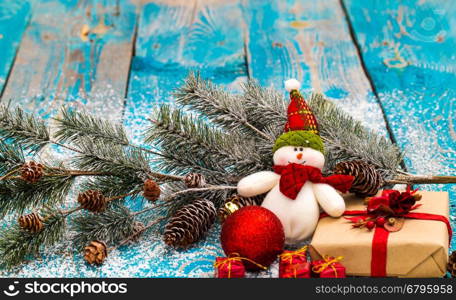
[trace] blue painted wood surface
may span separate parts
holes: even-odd
[[[131,77],[126,108],[125,123],[132,131],[133,136],[138,136],[141,130],[147,123],[146,119],[150,114],[157,103],[170,101],[173,89],[182,83],[182,79],[186,77],[190,71],[198,71],[205,77],[225,85],[235,87],[238,82],[244,80],[247,75],[245,61],[241,10],[238,1],[205,1],[174,1],[170,1],[168,6],[164,0],[158,3],[151,3],[144,6],[141,13],[134,58],[132,64]]]
[[[19,0],[11,0],[9,1],[4,1],[0,2],[0,47],[1,51],[0,66],[0,95],[3,89],[11,67],[13,62],[22,37],[22,35],[30,16],[31,10],[30,4],[27,2]]]
[[[380,98],[399,144],[406,152],[406,163],[412,173],[450,175],[456,175],[456,53],[456,30],[454,26],[456,10],[456,3],[452,1],[421,1],[417,0],[401,1],[375,1],[363,2],[352,0],[346,0],[345,2],[361,48],[364,61],[378,91]],[[455,213],[456,185],[440,185],[436,186],[424,185],[424,189],[448,190],[452,199],[451,212],[453,224],[456,224]],[[452,248],[456,248],[456,242],[453,238]]]
[[[33,15],[25,33],[6,87],[2,99],[13,99],[28,110],[36,112],[46,117],[52,116],[61,105],[66,104],[81,108],[85,107],[96,113],[120,117],[123,105],[132,51],[132,47],[136,18],[135,6],[128,0],[113,1],[107,0],[92,0],[88,1],[76,0],[67,1],[61,0],[30,1],[33,7]]]
[[[180,84],[189,71],[199,70],[203,76],[234,90],[250,76],[264,85],[282,89],[283,80],[296,76],[302,83],[304,93],[322,92],[369,127],[386,134],[385,125],[378,100],[382,104],[400,145],[407,149],[406,163],[412,172],[449,174],[456,162],[454,112],[455,31],[451,22],[456,9],[450,2],[430,1],[344,1],[360,47],[367,72],[363,68],[342,7],[339,0],[296,0],[274,1],[248,0],[118,0],[37,0],[23,1],[16,0],[0,3],[0,34],[8,33],[8,40],[0,40],[0,51],[7,59],[0,61],[0,80],[10,74],[2,99],[13,98],[17,104],[48,117],[63,103],[86,108],[100,116],[117,119],[122,117],[134,142],[141,142],[140,134],[153,108],[159,103],[172,101],[171,90]],[[212,276],[214,258],[222,253],[218,240],[219,226],[215,226],[204,240],[188,251],[176,251],[165,247],[160,238],[152,236],[143,239],[140,243],[123,247],[111,253],[106,264],[97,268],[84,265],[80,254],[69,250],[65,254],[45,253],[43,260],[30,263],[18,272],[8,273],[0,271],[1,276],[126,277],[191,277]],[[22,25],[23,31],[29,14],[33,15],[21,41],[15,64],[11,67]],[[4,24],[1,11],[12,11],[14,6],[16,14]],[[15,21],[17,34],[2,30],[10,25]],[[261,275],[273,277],[277,269]],[[445,187],[456,198],[454,187]],[[372,87],[367,75],[372,77]]]

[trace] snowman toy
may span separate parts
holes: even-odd
[[[336,190],[344,193],[348,191],[353,181],[353,177],[345,175],[334,175],[324,178],[321,171],[325,163],[323,142],[318,133],[318,126],[317,121],[311,110],[298,90],[300,85],[298,81],[294,79],[285,81],[285,87],[290,93],[290,103],[288,109],[288,120],[285,126],[285,132],[274,142],[273,151],[274,172],[270,171],[263,171],[252,174],[240,180],[237,187],[238,194],[245,197],[250,197],[269,192],[261,205],[275,213],[282,223],[285,233],[286,243],[290,245],[301,243],[313,234],[320,216],[320,208],[330,216],[335,217],[341,216],[345,210],[345,203],[343,198]]]

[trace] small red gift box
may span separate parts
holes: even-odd
[[[306,255],[307,247],[301,249],[296,251],[285,251],[280,255],[279,270],[279,278],[311,278],[311,266],[307,259]]]
[[[245,268],[241,258],[239,257],[217,257],[214,265],[215,267],[215,278],[241,278],[245,277]]]
[[[346,276],[345,267],[339,262],[344,257],[338,256],[340,257],[335,257],[325,256],[323,259],[314,261],[312,263],[312,272],[314,277],[327,278],[345,278]]]

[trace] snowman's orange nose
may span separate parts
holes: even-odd
[[[296,156],[299,161],[303,156],[303,154],[302,153],[298,153],[297,156]]]

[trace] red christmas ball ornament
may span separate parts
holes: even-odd
[[[283,252],[285,236],[282,224],[275,214],[263,207],[259,206],[246,206],[236,211],[227,218],[224,223],[221,232],[221,244],[224,251],[227,256],[236,255],[253,261],[265,267],[269,266],[277,257],[277,255]],[[244,259],[245,268],[249,270],[258,270],[260,267]]]

